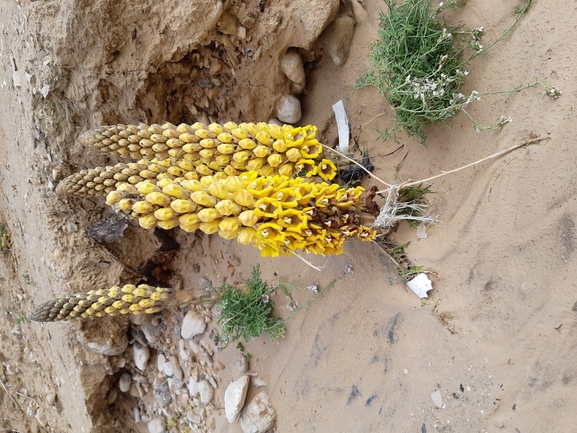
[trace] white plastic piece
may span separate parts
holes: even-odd
[[[433,289],[432,283],[426,274],[421,273],[407,283],[408,287],[420,298],[427,298],[428,296],[427,292]]]
[[[332,106],[335,116],[338,129],[339,140],[339,144],[337,150],[341,153],[348,152],[349,148],[349,142],[350,132],[348,119],[345,110],[344,105],[342,100],[340,100]]]

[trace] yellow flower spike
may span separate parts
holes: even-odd
[[[176,217],[168,220],[160,220],[157,222],[157,226],[165,230],[169,230],[175,227],[179,226],[179,219],[180,218]]]
[[[171,207],[164,207],[166,208],[161,208],[156,210],[154,213],[155,218],[157,218],[157,220],[164,221],[172,219],[178,216],[178,212],[174,211]]]
[[[337,169],[335,165],[331,160],[324,159],[317,165],[317,173],[323,180],[327,181],[331,181],[335,177],[337,173]]]
[[[284,153],[287,149],[288,147],[286,142],[282,139],[277,139],[272,145],[273,149],[279,153]]]
[[[167,195],[178,199],[185,199],[189,197],[189,193],[181,186],[175,183],[172,183],[167,185],[162,188],[162,192]]]
[[[169,206],[176,212],[180,214],[186,214],[196,212],[198,209],[198,205],[193,202],[189,200],[181,199],[175,199]]]
[[[236,235],[239,229],[241,224],[238,218],[236,217],[227,217],[229,218],[224,218],[220,221],[219,226],[219,230],[225,233],[234,233]]]
[[[255,215],[260,218],[264,217],[273,219],[277,218],[280,213],[281,209],[281,204],[276,198],[272,197],[264,197],[255,202]]]
[[[217,198],[221,200],[225,200],[230,198],[231,194],[222,183],[218,182],[216,182],[211,184],[208,188],[208,193]]]
[[[289,177],[293,175],[294,167],[292,163],[283,163],[278,169],[278,174],[280,175]]]
[[[157,224],[157,220],[153,213],[149,213],[151,214],[148,214],[138,218],[139,224],[139,225],[145,229],[150,229],[154,228]]]
[[[218,155],[215,157],[215,161],[220,167],[224,167],[228,165],[231,159],[231,157],[230,156],[221,154],[222,155]]]
[[[266,162],[265,158],[256,158],[249,160],[246,164],[246,169],[249,170],[258,170],[263,167],[264,163]]]
[[[224,173],[230,176],[236,176],[240,174],[240,172],[232,166],[230,165],[229,165],[224,168]]]
[[[278,167],[283,161],[283,157],[279,154],[271,154],[267,159],[268,164],[272,167]]]
[[[222,132],[224,133],[220,133],[217,137],[217,140],[221,142],[226,144],[229,143],[233,143],[233,135],[227,132]]]
[[[256,240],[256,231],[254,228],[250,227],[244,227],[240,229],[239,230],[237,236],[237,242],[241,244],[248,245],[253,244]]]
[[[170,198],[166,195],[161,192],[153,192],[146,194],[145,198],[147,202],[164,207],[168,206],[170,203]]]
[[[257,158],[264,158],[268,156],[269,155],[271,150],[268,146],[262,145],[258,145],[257,147],[253,149],[253,152]]]
[[[191,194],[190,199],[194,201],[197,204],[201,205],[205,207],[213,207],[217,204],[217,199],[206,192],[204,191],[196,191]]]
[[[199,228],[200,230],[209,235],[217,232],[219,229],[220,220],[217,220],[219,219],[208,222],[204,222],[200,223]]]
[[[295,148],[290,148],[292,149],[287,150],[285,154],[285,155],[288,161],[295,162],[301,159],[301,153],[299,149]]]
[[[200,221],[205,222],[210,222],[222,217],[220,216],[222,216],[216,209],[212,208],[206,208],[201,210],[197,213],[197,214]]]
[[[179,216],[179,223],[182,225],[191,226],[200,223],[201,221],[197,214],[195,213],[188,213]]]
[[[199,165],[196,169],[197,172],[203,176],[209,176],[213,174],[213,172],[210,168],[203,164],[201,165]]]
[[[200,181],[194,179],[190,179],[183,182],[182,183],[183,188],[187,190],[192,192],[201,191],[205,188],[204,187]]]
[[[264,145],[268,145],[271,144],[271,137],[269,133],[265,131],[261,130],[255,136],[256,140],[260,143]]]
[[[208,125],[208,129],[212,132],[218,135],[224,132],[224,127],[217,123],[210,123],[212,124]]]
[[[275,140],[283,139],[284,137],[284,133],[282,129],[283,128],[278,125],[274,124],[269,124],[269,131],[268,131],[272,138]]]
[[[254,210],[247,210],[242,212],[238,215],[239,222],[240,221],[244,226],[249,227],[253,227],[259,220],[259,218],[256,214]]]
[[[286,228],[287,231],[300,232],[304,230],[307,226],[307,216],[302,210],[292,209],[282,209],[279,215],[278,224],[280,226]]]
[[[236,128],[236,129],[229,130],[233,136],[240,140],[244,139],[249,138],[249,136],[248,132],[240,128]]]
[[[238,215],[242,212],[242,207],[236,203],[231,200],[223,200],[216,204],[215,208],[218,212],[224,216]]]
[[[253,208],[254,206],[255,201],[255,197],[248,191],[244,189],[238,191],[234,193],[232,198],[235,202],[241,206],[249,208]]]
[[[132,211],[138,214],[148,214],[154,211],[154,205],[146,201],[136,201],[132,206]]]
[[[232,122],[226,122],[223,126],[225,130],[231,131],[238,128],[238,126],[236,123]]]

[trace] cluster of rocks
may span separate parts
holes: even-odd
[[[218,374],[226,367],[219,361],[214,359],[215,350],[213,341],[206,334],[212,319],[211,309],[191,308],[185,315],[181,312],[167,312],[153,316],[143,315],[134,317],[134,322],[118,342],[105,333],[97,340],[84,333],[79,339],[85,346],[98,353],[108,356],[110,373],[114,378],[105,400],[110,409],[122,407],[134,417],[134,423],[145,423],[150,433],[176,432],[203,433],[215,431],[218,423],[225,422],[224,414],[230,423],[239,422],[244,433],[265,433],[275,424],[276,413],[265,392],[259,392],[245,408],[245,401],[250,382],[257,388],[265,383],[249,370],[249,362],[244,354],[240,354],[233,368],[238,377],[224,391]]]

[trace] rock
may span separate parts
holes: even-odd
[[[230,423],[233,423],[237,420],[244,405],[248,389],[250,378],[248,375],[244,375],[235,381],[230,383],[225,392],[224,399],[225,413],[227,418]]]
[[[337,66],[343,65],[347,60],[354,32],[355,22],[353,18],[347,15],[339,15],[326,29],[322,34],[321,39],[325,45],[325,50]]]
[[[298,122],[301,118],[301,105],[299,100],[295,97],[291,95],[283,95],[277,103],[276,108],[276,116],[278,120],[287,124],[294,124]]]
[[[214,389],[212,385],[207,381],[205,380],[201,380],[203,381],[198,382],[198,390],[200,395],[200,399],[202,403],[206,404],[213,400],[214,394]]]
[[[150,344],[154,344],[158,342],[165,329],[164,325],[155,326],[151,324],[149,325],[145,325],[140,328],[146,339]]]
[[[200,424],[202,420],[201,421],[201,417],[192,410],[188,410],[186,414],[186,418],[191,422],[195,424]]]
[[[122,354],[128,346],[128,340],[126,332],[119,336],[103,335],[99,334],[87,335],[89,333],[84,333],[82,334],[78,334],[77,338],[79,342],[94,352],[103,355],[110,356],[114,356]],[[95,338],[92,340],[88,340],[88,338]]]
[[[277,119],[275,118],[270,118],[268,121],[268,123],[273,124],[275,124],[282,127],[283,125],[284,124]],[[577,302],[576,303],[577,305]]]
[[[165,356],[162,354],[158,354],[157,359],[157,368],[159,372],[163,372],[165,363],[167,362]]]
[[[171,396],[168,382],[164,381],[166,382],[163,383],[158,387],[154,389],[153,394],[159,405],[162,407],[166,406],[170,402],[172,398]]]
[[[148,361],[150,356],[150,351],[148,347],[137,342],[135,342],[133,346],[133,351],[134,361],[137,368],[142,371],[145,371],[148,365]]]
[[[327,26],[335,17],[338,11],[340,2],[339,0],[316,0],[312,3],[311,0],[294,0],[287,4],[287,8],[292,8],[290,16],[295,18],[290,24],[294,23],[295,29],[291,39],[291,46],[300,47],[309,50]],[[306,10],[306,13],[301,12]]]
[[[212,282],[209,280],[205,278],[199,278],[198,282],[198,286],[200,289],[207,290],[211,288],[212,286]]]
[[[237,21],[236,17],[226,12],[221,15],[220,19],[217,24],[217,30],[223,34],[232,35],[237,35]]]
[[[245,354],[241,353],[237,359],[236,362],[237,369],[242,373],[244,373],[248,370],[249,366],[249,363],[247,359]]]
[[[181,336],[185,339],[189,339],[197,335],[202,334],[205,330],[207,325],[203,317],[198,313],[192,309],[188,311],[183,320],[181,331]]]
[[[251,385],[256,388],[266,386],[266,382],[260,378],[258,377],[251,377]]]
[[[55,393],[51,392],[50,392],[48,393],[47,393],[45,398],[48,405],[52,405],[55,401],[56,397]]]
[[[120,391],[125,393],[129,391],[132,379],[130,375],[131,374],[125,373],[121,375],[121,376],[118,383]]]
[[[294,48],[289,48],[283,57],[281,64],[282,70],[293,83],[304,84],[306,78],[302,58],[299,52]]]
[[[494,420],[493,423],[493,424],[495,427],[500,429],[504,427],[504,424],[498,420]]]
[[[163,372],[166,377],[172,377],[174,373],[173,367],[171,363],[170,362],[166,362],[163,367]]]
[[[269,400],[267,393],[263,391],[254,397],[241,414],[240,419],[241,427],[244,433],[264,433],[273,427],[277,415]]]
[[[187,385],[189,392],[190,396],[193,397],[197,396],[199,393],[199,382],[197,381],[192,378],[190,378],[188,386]]]
[[[147,426],[150,433],[164,433],[166,430],[166,421],[164,417],[159,417],[161,418],[156,418],[148,422]]]
[[[441,393],[437,390],[431,394],[431,399],[432,397],[433,402],[437,408],[442,408],[443,404]]]
[[[181,368],[177,357],[173,355],[169,355],[169,361],[172,367],[173,372],[173,376],[180,381],[182,381],[184,377],[184,376],[183,372]]]
[[[190,354],[187,348],[185,340],[181,339],[180,339],[178,343],[179,349],[179,356],[182,361],[188,361],[190,358]]]

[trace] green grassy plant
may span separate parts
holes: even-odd
[[[467,67],[472,60],[481,55],[506,36],[518,23],[528,10],[532,0],[525,0],[522,8],[515,11],[517,15],[515,22],[496,40],[484,48],[480,42],[483,35],[483,27],[472,30],[447,25],[438,15],[448,8],[456,8],[457,0],[442,2],[436,7],[431,7],[431,0],[406,0],[401,3],[396,0],[384,0],[388,8],[387,13],[381,13],[379,39],[371,47],[372,63],[369,69],[356,83],[356,87],[373,86],[388,100],[394,111],[394,126],[382,133],[381,138],[385,141],[390,135],[397,141],[397,133],[403,131],[409,136],[416,136],[421,144],[425,144],[424,126],[440,121],[444,121],[484,95],[516,92],[529,87],[545,84],[539,82],[502,92],[480,93],[474,90],[467,96],[460,92],[468,72]],[[477,130],[491,129],[512,121],[509,117],[501,116],[495,124],[487,127],[479,126],[466,111]]]

